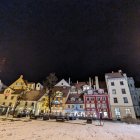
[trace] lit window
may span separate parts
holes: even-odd
[[[90,104],[87,104],[86,107],[89,108],[90,108]]]
[[[131,113],[131,109],[125,109],[126,113],[126,115],[130,115]]]
[[[95,104],[91,104],[91,108],[95,108]]]

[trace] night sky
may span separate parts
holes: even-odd
[[[104,77],[104,73],[114,71],[121,69],[129,75],[134,77],[138,81],[140,81],[140,0],[21,0],[0,0],[0,77],[6,84],[14,81],[21,74],[23,74],[25,78],[30,81],[42,81],[51,72],[55,72],[60,79],[70,77],[74,80],[88,80],[88,77],[98,75],[102,78]]]

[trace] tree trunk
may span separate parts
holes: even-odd
[[[49,110],[51,114],[51,98],[49,94]],[[50,93],[49,93],[50,94]]]

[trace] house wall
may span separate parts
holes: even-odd
[[[89,115],[91,115],[96,118],[99,118],[100,113],[102,112],[103,114],[103,118],[106,118],[111,119],[111,115],[110,110],[108,95],[102,94],[94,94],[90,95],[87,94],[85,95],[84,96],[85,109],[87,117]]]
[[[73,115],[76,116],[85,116],[85,105],[83,104],[66,104],[65,113],[66,113],[73,116]]]
[[[140,108],[139,101],[139,97],[136,91],[134,79],[131,77],[129,77],[128,80],[128,85],[129,87],[132,100],[135,112],[135,115],[138,117],[140,117]]]
[[[116,110],[112,110],[116,107],[118,107],[121,109],[119,110],[123,110],[123,108],[126,108],[131,109],[132,117],[132,118],[136,118],[134,110],[134,108],[131,97],[130,92],[128,85],[127,78],[128,77],[124,76],[121,78],[109,78],[109,80],[107,76],[105,77],[108,90],[108,91],[110,98],[110,103],[112,114],[112,118],[115,119],[117,118],[115,117],[118,117],[113,115],[115,111]],[[123,97],[127,97],[128,101],[128,103],[124,103]],[[126,113],[121,113],[121,117],[120,115],[121,119],[122,117],[126,117],[127,116]],[[126,93],[127,94],[122,94],[122,90],[120,89],[125,89]],[[117,98],[118,102],[119,103],[114,103],[114,98]],[[115,89],[116,91],[116,95],[115,93],[114,95],[112,90]],[[122,81],[124,85],[120,85],[120,82]],[[114,86],[111,85],[111,82],[114,82]],[[120,111],[122,112],[124,111],[122,111]]]

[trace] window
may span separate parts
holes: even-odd
[[[101,108],[101,104],[97,104],[97,108]]]
[[[89,98],[87,98],[87,101],[89,101]]]
[[[10,102],[9,105],[10,106],[13,104]]]
[[[120,85],[124,85],[123,81],[120,81]]]
[[[2,105],[5,105],[5,103],[4,101]]]
[[[75,98],[73,97],[72,96],[71,101],[75,101]]]
[[[106,99],[106,97],[102,97],[102,100],[105,101]]]
[[[70,105],[68,105],[68,108],[70,108]]]
[[[125,89],[120,89],[122,90],[122,94],[126,94],[126,93]]]
[[[97,100],[100,101],[100,97],[97,97]]]
[[[74,108],[74,105],[72,105],[72,108]]]
[[[106,104],[102,104],[102,108],[106,108],[108,106]]]
[[[80,105],[80,108],[83,108],[83,105]]]
[[[11,96],[11,100],[15,99],[14,98],[14,96]]]
[[[124,103],[128,103],[128,101],[127,97],[123,97]]]
[[[115,85],[114,82],[111,82],[111,86],[114,86]]]
[[[89,108],[90,108],[90,104],[87,104],[86,107]]]
[[[7,96],[5,96],[5,101],[7,98]]]
[[[112,94],[116,94],[116,89],[112,89]]]
[[[114,98],[114,103],[118,103],[118,102],[117,98]]]
[[[34,106],[34,102],[32,102],[31,106]]]
[[[25,102],[25,106],[27,106],[27,104],[29,103]]]
[[[95,108],[95,104],[91,104],[91,108]]]
[[[91,98],[91,101],[94,101],[94,98]]]
[[[126,113],[126,115],[131,115],[131,109],[125,109]]]

